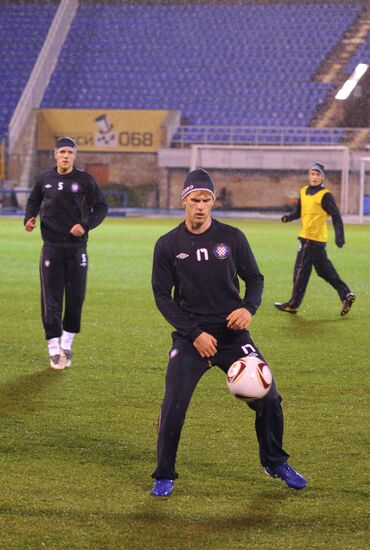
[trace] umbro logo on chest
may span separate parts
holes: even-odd
[[[197,249],[196,252],[197,261],[206,260],[210,259],[209,258],[208,251],[206,248],[200,248],[202,249]],[[185,253],[181,253],[176,256],[177,259],[183,260],[189,257],[189,254]]]

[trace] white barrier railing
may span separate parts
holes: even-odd
[[[204,144],[214,144],[237,145],[245,144],[254,145],[315,145],[349,145],[355,139],[359,132],[363,132],[363,128],[334,128],[268,127],[238,126],[224,126],[220,125],[210,126],[190,126],[180,125],[176,127],[170,125],[166,125],[167,134],[171,136],[171,146],[180,147],[188,147],[191,143]]]

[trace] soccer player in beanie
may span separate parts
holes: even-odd
[[[36,182],[28,199],[24,220],[26,232],[32,232],[36,226],[36,218],[40,211],[42,241],[45,241],[41,251],[40,264],[41,301],[42,319],[49,352],[50,367],[55,370],[62,370],[72,364],[72,345],[75,334],[80,332],[81,314],[85,294],[87,275],[87,246],[88,232],[97,226],[104,220],[108,209],[106,201],[98,185],[92,176],[74,166],[77,148],[73,138],[63,137],[57,140],[54,154],[56,162],[55,168],[40,175]],[[63,301],[65,301],[64,315],[62,320]]]
[[[309,185],[304,186],[300,192],[300,197],[293,212],[282,216],[281,221],[285,223],[301,218],[301,230],[299,234],[299,246],[294,269],[292,294],[290,299],[284,303],[276,302],[275,307],[281,311],[293,314],[297,313],[298,308],[303,300],[313,266],[317,274],[327,282],[337,291],[342,304],[340,313],[342,316],[348,313],[356,297],[339,276],[333,265],[327,256],[326,245],[328,239],[327,218],[331,215],[335,233],[335,243],[341,249],[345,244],[343,222],[333,196],[324,185],[325,174],[324,167],[321,163],[316,163],[309,169]]]
[[[156,497],[171,496],[177,474],[175,464],[179,441],[187,410],[193,393],[200,378],[215,365],[221,368],[225,373],[234,361],[251,353],[264,359],[247,330],[260,303],[263,289],[263,278],[247,240],[243,233],[238,229],[215,220],[210,216],[215,199],[214,181],[204,169],[190,171],[185,181],[182,194],[182,202],[185,209],[185,221],[168,233],[159,238],[155,246],[153,261],[152,284],[156,305],[164,317],[175,329],[172,335],[173,344],[169,354],[165,394],[161,409],[158,429],[157,452],[157,466],[152,475],[155,481],[151,494]],[[264,398],[247,404],[256,414],[255,425],[259,447],[261,464],[269,476],[282,478],[288,486],[295,489],[303,489],[307,484],[306,480],[287,463],[288,455],[282,447],[283,431],[283,415],[280,398],[274,380],[270,390]],[[238,275],[246,286],[244,296],[240,297]]]

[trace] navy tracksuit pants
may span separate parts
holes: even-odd
[[[40,264],[41,302],[42,318],[46,339],[60,337],[63,329],[72,333],[80,332],[81,317],[86,288],[87,276],[87,256],[86,247],[62,247],[45,244],[41,251]]]
[[[293,282],[293,289],[292,296],[288,303],[291,307],[298,308],[303,300],[312,269],[314,267],[318,276],[322,278],[332,286],[337,292],[342,302],[350,290],[347,285],[340,278],[332,263],[327,256],[325,243],[318,242],[300,238],[300,242],[294,269]]]
[[[255,353],[264,360],[262,355],[253,343],[248,331],[234,331],[226,329],[218,333],[214,331],[205,329],[216,337],[218,341],[218,353],[210,359],[201,358],[190,340],[173,333],[173,344],[169,357],[166,379],[166,387],[164,400],[161,408],[158,429],[157,454],[157,466],[151,477],[158,479],[176,479],[178,475],[175,469],[176,456],[182,428],[190,401],[197,384],[202,376],[214,365],[218,366],[226,373],[231,364],[238,359],[251,353]],[[256,401],[247,403],[249,407],[255,411],[255,427],[259,448],[260,459],[262,466],[276,466],[286,461],[289,455],[283,450],[282,445],[284,424],[280,397],[274,382],[266,397]]]

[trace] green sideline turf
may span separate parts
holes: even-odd
[[[249,239],[266,281],[262,305],[250,327],[254,340],[269,361],[283,398],[286,425],[285,446],[291,456],[290,463],[309,479],[309,487],[300,493],[290,490],[281,482],[267,478],[259,464],[252,411],[228,393],[223,374],[215,367],[201,380],[189,409],[178,456],[179,477],[171,499],[153,499],[149,494],[155,461],[156,421],[163,393],[166,356],[170,346],[170,329],[154,306],[150,285],[152,250],[157,237],[173,227],[178,220],[136,219],[110,219],[91,233],[89,248],[89,275],[82,330],[75,342],[74,364],[68,371],[54,372],[49,368],[40,318],[38,264],[41,243],[39,233],[26,234],[19,219],[0,218],[0,549],[14,549],[200,549],[221,550],[254,548],[263,549],[368,549],[369,394],[370,226],[346,226],[346,246],[340,250],[333,245],[333,232],[327,252],[341,275],[358,297],[348,317],[341,317],[337,293],[313,273],[299,316],[292,316],[276,311],[272,302],[289,298],[297,241],[298,224],[246,220],[228,222],[241,227]]]

